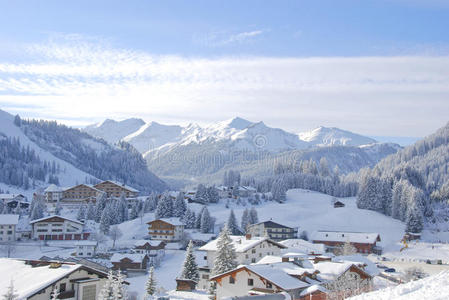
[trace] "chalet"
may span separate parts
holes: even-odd
[[[344,243],[349,242],[356,248],[358,253],[372,253],[381,254],[381,248],[375,244],[381,241],[379,233],[350,232],[330,231],[318,231],[313,233],[311,240],[315,243],[325,244],[330,251],[334,252],[342,247]]]
[[[184,230],[185,224],[178,219],[180,218],[161,218],[147,223],[149,227],[148,226],[149,236],[154,240],[158,240],[168,242],[176,242],[181,240],[184,234]]]
[[[249,264],[257,262],[267,255],[279,255],[282,249],[288,248],[266,237],[252,237],[249,235],[245,236],[230,236],[233,245],[236,250],[236,260],[238,264]],[[198,286],[199,289],[207,289],[210,275],[210,271],[213,267],[217,249],[217,239],[215,239],[198,249],[204,252],[202,266],[200,269],[200,280]]]
[[[238,189],[238,193],[240,197],[249,197],[256,193],[256,189],[252,187],[248,186],[239,186]]]
[[[16,209],[18,205],[21,209],[25,209],[25,210],[29,208],[30,204],[25,196],[21,194],[0,194],[0,199],[3,203],[3,204],[7,205],[10,210]]]
[[[59,293],[58,299],[87,300],[95,300],[106,281],[108,274],[99,270],[95,269],[79,264],[69,263],[23,260],[0,258],[0,274],[4,274],[0,278],[0,294],[5,295],[12,281],[17,299],[36,300],[46,300],[51,299],[51,294],[53,290],[57,289]]]
[[[105,192],[108,198],[117,198],[124,194],[126,198],[135,198],[139,195],[139,191],[123,183],[118,182],[110,180],[107,180],[102,182],[95,185],[94,184],[94,188],[95,188],[104,192]]]
[[[90,232],[84,231],[84,223],[77,220],[70,219],[62,216],[53,215],[43,218],[34,220],[29,223],[32,225],[32,236],[34,239],[45,240],[86,240],[89,238]]]
[[[250,234],[255,237],[260,237],[267,236],[271,239],[275,241],[280,241],[288,239],[292,239],[296,238],[297,234],[297,229],[286,226],[269,220],[269,221],[262,222],[254,224],[248,226],[247,231]]]
[[[232,190],[225,186],[217,186],[215,188],[218,194],[220,199],[225,198],[232,198]]]
[[[148,256],[149,260],[149,265],[152,266],[159,266],[162,260],[165,255],[165,248],[166,244],[164,241],[146,240],[140,240],[135,242],[133,251],[136,253],[141,254],[145,254]]]
[[[95,256],[98,243],[95,241],[85,240],[83,241],[78,241],[75,243],[76,249],[76,256],[79,257],[86,257],[86,258]]]
[[[188,279],[180,278],[176,278],[177,287],[176,288],[177,291],[186,291],[191,292],[191,291],[195,290],[197,283],[196,281]]]
[[[84,184],[80,184],[66,189],[62,192],[62,199],[59,200],[62,205],[68,205],[72,204],[77,205],[84,203],[87,203],[91,201],[97,201],[95,200],[105,192],[96,188],[90,185]]]
[[[113,270],[130,271],[146,271],[148,267],[148,263],[149,259],[146,254],[128,254],[114,253],[110,260],[113,266]]]
[[[2,214],[0,217],[0,242],[10,241],[14,241],[17,239],[16,236],[16,228],[18,224],[19,220],[19,215],[9,214]]]

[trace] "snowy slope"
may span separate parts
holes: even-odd
[[[143,120],[135,118],[131,118],[122,121],[118,121],[107,119],[100,123],[96,124],[90,125],[84,128],[84,131],[95,137],[99,137],[112,144],[114,144],[128,135],[135,132],[140,128],[146,124]]]
[[[388,300],[393,299],[397,300],[414,299],[445,300],[449,298],[449,273],[448,271],[422,279],[399,285],[395,287],[391,287],[376,291],[349,298],[353,300]]]
[[[338,145],[351,146],[357,146],[375,143],[377,142],[374,139],[357,134],[334,127],[330,128],[321,126],[310,131],[302,132],[298,134],[301,140],[305,141],[313,145],[320,146]]]
[[[68,186],[83,182],[85,181],[86,177],[89,178],[93,176],[76,168],[72,165],[56,157],[49,152],[43,149],[33,142],[13,123],[14,117],[10,114],[0,109],[0,133],[2,133],[9,137],[14,137],[18,138],[21,144],[26,147],[28,146],[35,151],[38,156],[43,160],[52,161],[60,165],[62,171],[58,176],[61,186]],[[6,189],[5,187],[2,189]],[[11,191],[14,189],[10,189]]]

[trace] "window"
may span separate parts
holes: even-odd
[[[253,254],[256,253],[256,249],[252,249],[252,252]]]
[[[255,263],[256,262],[255,258],[252,258],[251,261],[251,263]]]
[[[246,253],[245,258],[248,259],[249,257],[248,253],[247,255]]]
[[[59,292],[61,293],[66,291],[66,283],[61,283],[59,287]]]
[[[202,257],[205,259],[203,260],[207,260],[207,256]]]
[[[229,279],[229,283],[231,284],[235,284],[235,280],[234,277],[230,276]]]
[[[266,283],[266,288],[272,289],[270,288],[272,288],[272,284],[269,282]]]
[[[248,286],[253,286],[254,284],[253,279],[248,279]]]

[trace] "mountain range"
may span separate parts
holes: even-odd
[[[379,143],[374,139],[336,128],[319,127],[307,132],[293,133],[277,128],[270,127],[261,122],[252,122],[239,117],[231,119],[204,126],[192,123],[186,126],[176,125],[165,125],[154,122],[145,123],[142,119],[129,119],[121,121],[116,121],[108,119],[100,123],[87,126],[82,130],[96,137],[101,138],[112,144],[120,141],[124,141],[130,144],[141,153],[146,160],[151,170],[166,180],[182,180],[183,184],[190,182],[209,180],[220,181],[222,173],[228,169],[238,170],[249,175],[258,175],[270,173],[272,164],[276,159],[290,157],[319,160],[319,156],[328,158],[331,167],[338,166],[342,172],[356,171],[363,167],[372,166],[384,157],[401,149],[400,145],[389,143]]]

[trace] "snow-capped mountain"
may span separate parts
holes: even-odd
[[[109,143],[113,144],[121,140],[125,137],[139,130],[146,123],[141,119],[135,118],[132,118],[121,121],[118,121],[107,119],[102,122],[85,127],[84,131],[95,137],[101,138]]]
[[[371,138],[367,137],[337,128],[333,127],[330,128],[321,126],[310,131],[302,132],[298,134],[300,139],[313,145],[320,146],[330,146],[334,145],[353,146],[358,146],[376,143],[377,141]]]

